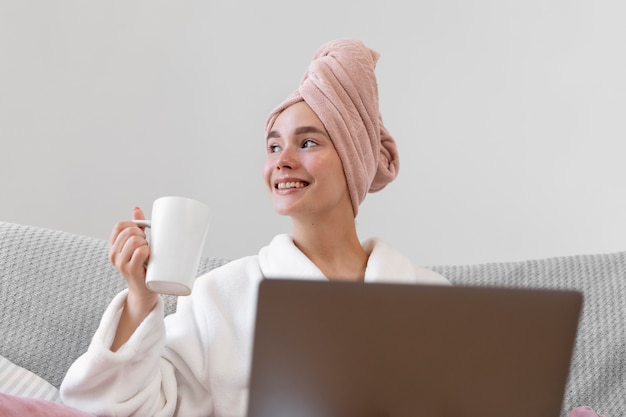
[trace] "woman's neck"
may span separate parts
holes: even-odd
[[[363,280],[369,255],[363,250],[357,234],[354,220],[351,216],[349,220],[344,219],[336,222],[325,220],[317,224],[311,221],[293,220],[292,235],[295,244],[321,271],[329,280]]]

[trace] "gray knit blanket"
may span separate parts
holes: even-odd
[[[60,231],[10,223],[0,222],[0,355],[38,375],[58,387],[71,363],[85,351],[104,311],[113,296],[125,287],[123,279],[107,259],[107,241]],[[454,285],[469,285],[576,289],[584,293],[585,301],[563,406],[563,417],[576,406],[588,405],[608,417],[626,416],[626,252],[610,254],[571,256],[518,262],[465,265],[435,266],[430,268],[446,276]],[[199,270],[200,274],[225,263],[225,259],[203,258]],[[175,297],[166,296],[166,315],[175,310]]]

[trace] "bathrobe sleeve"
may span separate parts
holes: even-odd
[[[163,319],[163,304],[161,299],[154,309],[139,326],[128,341],[116,353],[110,350],[127,295],[127,289],[116,296],[106,310],[87,351],[72,364],[61,385],[60,390],[61,400],[67,405],[96,415],[117,416],[169,416],[174,414],[176,403],[176,384],[172,365],[161,357],[165,341],[165,329]]]
[[[161,300],[128,340],[116,353],[110,350],[125,301],[127,290],[117,295],[108,307],[87,351],[71,366],[61,386],[61,399],[67,405],[96,415],[117,416],[157,417],[182,416],[245,416],[250,357],[258,283],[262,278],[257,257],[247,257],[230,263],[197,278],[192,295],[178,298],[177,312],[164,318],[163,304]]]

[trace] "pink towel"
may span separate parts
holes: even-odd
[[[303,100],[312,108],[324,125],[341,159],[353,207],[355,218],[358,212],[358,207],[368,192],[379,191],[396,177],[399,167],[399,162],[396,144],[384,126],[379,110],[378,86],[374,71],[379,55],[376,51],[371,50],[360,41],[352,39],[339,39],[325,44],[315,53],[298,89],[269,114],[266,124],[266,134],[270,132],[272,126],[278,114],[291,105]]]
[[[573,409],[568,416],[569,417],[605,417],[603,416],[598,414],[591,408],[587,406],[581,406]]]
[[[40,399],[30,398],[26,398],[0,393],[0,416],[5,417],[95,417],[90,414],[84,413],[80,411],[61,404]]]

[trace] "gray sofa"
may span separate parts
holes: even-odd
[[[0,354],[18,366],[28,369],[58,388],[68,367],[85,350],[105,308],[114,295],[125,287],[123,280],[107,259],[107,241],[59,231],[0,221]],[[514,287],[566,288],[582,290],[586,298],[563,408],[563,417],[576,406],[588,405],[608,417],[626,416],[626,252],[610,254],[573,256],[508,263],[493,263],[465,266],[437,266],[431,267],[458,285],[492,285]],[[225,259],[203,258],[199,274],[225,263]],[[166,302],[168,313],[175,309],[176,298],[168,296]]]

